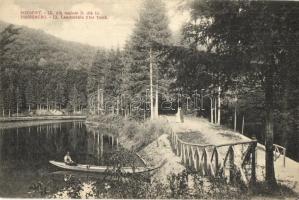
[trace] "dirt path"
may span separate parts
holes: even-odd
[[[185,118],[183,123],[176,123],[176,117],[172,116],[163,116],[168,122],[172,128],[174,132],[176,132],[183,141],[201,144],[212,144],[216,145],[234,142],[249,141],[251,139],[241,134],[217,125],[211,124],[208,120],[201,118]],[[281,155],[275,163],[275,167],[276,177],[279,182],[293,188],[295,192],[299,193],[299,163],[291,159],[286,158],[286,167],[283,167],[283,159]],[[257,154],[257,180],[264,180],[264,176],[265,172],[264,170],[265,164],[265,153],[264,146],[258,143]],[[241,153],[235,150],[239,154]]]

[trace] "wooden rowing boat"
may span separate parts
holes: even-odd
[[[98,166],[94,165],[78,164],[75,166],[68,165],[63,162],[59,162],[55,161],[51,160],[53,161],[48,161],[54,166],[68,170],[78,171],[85,172],[103,173],[116,172],[116,169],[111,166]],[[160,166],[158,167],[149,168],[147,167],[121,167],[120,170],[123,173],[143,173],[152,171],[159,168]]]

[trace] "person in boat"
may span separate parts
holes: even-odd
[[[64,157],[64,162],[65,164],[74,166],[77,165],[71,158],[69,151],[68,151]]]

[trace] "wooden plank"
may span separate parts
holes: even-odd
[[[247,184],[248,186],[248,182],[249,183],[245,173],[243,169],[241,168],[243,167],[238,166],[240,167],[238,167],[241,174],[241,177],[242,179],[246,186]]]
[[[252,149],[252,145],[254,145],[253,144],[249,145],[243,157],[242,156],[242,160],[241,167],[244,167],[249,160],[251,153]]]
[[[234,178],[233,174],[234,175],[235,168],[234,170],[234,151],[232,146],[230,146],[228,151],[229,153],[229,165],[230,177],[229,175],[230,182],[232,182]]]
[[[283,151],[283,165],[285,168],[286,164],[286,147]]]
[[[207,169],[208,171],[207,160],[207,153],[205,147],[202,152],[203,152],[201,159],[203,166],[204,175],[207,175],[208,173]]]
[[[252,147],[252,152],[251,150],[252,154],[251,169],[251,181],[250,179],[251,184],[255,184],[256,182],[256,150],[257,142],[253,144]]]
[[[257,140],[255,140],[240,142],[226,143],[219,145],[208,144],[206,145],[201,145],[196,143],[192,143],[183,141],[178,137],[176,133],[174,133],[176,136],[178,141],[179,141],[183,144],[192,146],[205,148],[208,147],[218,147],[229,146],[233,146],[243,144],[249,144],[257,142]]]
[[[218,162],[219,162],[218,157],[218,151],[216,147],[215,147],[212,154],[211,158],[210,163],[213,164],[213,159],[214,161],[215,168],[214,171],[214,175],[215,177],[218,173],[219,169]]]

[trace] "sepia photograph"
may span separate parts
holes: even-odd
[[[299,1],[243,0],[0,0],[0,199],[251,199],[255,200],[286,199],[299,200]]]

